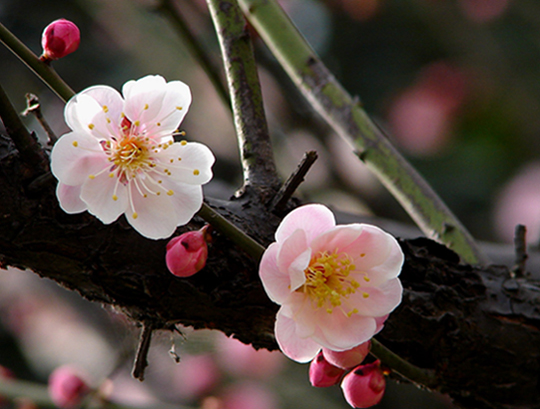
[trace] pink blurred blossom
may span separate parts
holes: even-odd
[[[244,382],[234,385],[225,392],[222,398],[222,407],[219,409],[278,409],[279,406],[275,396],[266,388],[260,384],[249,382]]]
[[[511,0],[459,0],[458,2],[463,12],[470,20],[481,23],[490,21],[502,15],[508,8]]]
[[[217,348],[218,360],[226,371],[231,374],[240,377],[266,379],[270,378],[278,373],[281,369],[284,363],[282,354],[277,351],[270,351],[263,349],[256,350],[251,345],[247,345],[233,338],[229,338],[225,336],[219,336],[217,339]]]
[[[56,368],[50,375],[48,383],[48,390],[51,398],[55,405],[63,409],[68,409],[77,407],[82,401],[86,395],[90,392],[90,388],[84,378],[80,371],[70,366],[67,365]]]
[[[427,67],[420,75],[417,81],[394,100],[390,108],[388,118],[393,134],[404,147],[413,154],[422,155],[428,155],[436,153],[443,149],[449,142],[451,135],[451,129],[456,114],[466,95],[466,79],[464,74],[456,68],[451,66],[444,62],[438,62]]]
[[[536,162],[526,166],[512,179],[505,185],[497,197],[494,211],[495,227],[500,238],[506,242],[512,242],[514,237],[515,225],[520,224],[527,226],[527,238],[529,242],[537,242],[540,237],[540,163]]]
[[[189,355],[183,354],[181,360],[173,374],[173,383],[175,392],[184,399],[189,400],[194,400],[202,397],[209,392],[217,385],[221,377],[220,371],[213,357],[209,354]]]

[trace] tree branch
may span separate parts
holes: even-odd
[[[246,23],[236,0],[207,0],[222,52],[224,64],[227,76],[243,169],[245,186],[256,185],[260,188],[270,189],[269,194],[273,194],[279,186],[279,180],[276,170],[264,110],[260,86],[251,42]]]
[[[275,0],[239,0],[247,16],[290,77],[319,114],[351,145],[360,159],[366,163],[428,237],[438,240],[454,250],[468,263],[483,263],[487,261],[472,237],[427,183],[390,143],[378,126],[376,126],[359,104],[342,87],[303,38]]]

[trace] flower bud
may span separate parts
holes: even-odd
[[[319,352],[317,356],[313,359],[310,365],[309,372],[309,379],[312,386],[317,387],[327,387],[332,386],[338,383],[345,371],[344,369],[335,366],[326,361],[322,352]]]
[[[349,350],[343,351],[335,351],[323,348],[322,352],[326,361],[335,366],[344,369],[349,369],[361,364],[369,352],[371,344],[369,340]]]
[[[205,266],[208,254],[208,249],[205,236],[207,225],[200,230],[187,232],[170,240],[167,245],[166,260],[167,267],[171,273],[179,277],[188,277],[193,275],[199,271]]]
[[[77,26],[73,23],[65,19],[61,19],[51,22],[44,30],[42,37],[43,54],[39,59],[45,62],[48,62],[59,59],[77,50],[80,42],[80,32]]]
[[[54,404],[60,408],[65,409],[73,408],[78,406],[86,395],[91,391],[87,384],[75,369],[69,366],[61,366],[53,371],[49,378],[48,385],[49,394]]]
[[[385,391],[386,381],[379,361],[372,362],[374,363],[359,366],[346,375],[342,381],[341,386],[346,400],[353,408],[367,408],[377,404],[381,401]]]

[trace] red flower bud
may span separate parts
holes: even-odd
[[[191,231],[171,239],[167,245],[166,262],[168,268],[171,273],[179,277],[188,277],[193,275],[199,271],[205,266],[208,254],[208,247],[205,239],[206,225],[203,229],[196,231]]]
[[[309,375],[310,383],[315,387],[327,387],[332,386],[338,383],[345,371],[344,370],[333,365],[326,361],[321,351],[317,356],[313,359],[310,365],[309,371]]]
[[[355,408],[367,408],[377,404],[381,401],[385,391],[386,381],[379,361],[372,362],[374,363],[359,366],[346,375],[342,381],[341,385],[345,398],[350,405]]]
[[[63,57],[77,50],[80,42],[80,32],[77,26],[70,21],[63,19],[52,21],[44,30],[42,37],[43,54],[40,58],[42,61],[49,62]]]
[[[324,347],[322,351],[325,359],[331,364],[340,368],[349,369],[361,364],[369,352],[371,343],[368,341],[349,350],[343,351],[335,351],[325,348]]]
[[[50,397],[54,404],[59,407],[65,409],[73,408],[78,406],[86,395],[90,392],[90,388],[80,375],[79,375],[75,369],[69,366],[61,366],[53,371],[49,378],[48,387]]]

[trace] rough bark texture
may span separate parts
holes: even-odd
[[[27,188],[36,175],[21,163],[9,139],[0,139],[0,264],[28,268],[73,290],[90,300],[113,305],[135,320],[157,328],[169,328],[176,323],[202,328],[218,329],[256,347],[274,349],[273,324],[277,307],[266,296],[258,278],[256,263],[218,234],[214,237],[207,266],[202,272],[188,279],[177,278],[168,273],[164,261],[165,241],[147,240],[132,230],[123,219],[106,227],[89,214],[67,215],[58,206],[54,191],[55,181],[42,184],[41,189]],[[391,316],[379,338],[389,347],[418,366],[435,370],[440,382],[437,389],[450,395],[464,408],[540,408],[539,378],[540,374],[540,285],[529,278],[515,277],[503,266],[479,268],[461,264],[453,252],[427,239],[401,241],[407,260],[401,277],[405,288],[403,304]],[[266,246],[271,240],[279,219],[266,209],[255,186],[246,190],[242,196],[229,202],[208,201],[212,206]],[[192,225],[181,230],[199,227],[202,222],[196,218]]]

